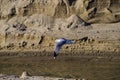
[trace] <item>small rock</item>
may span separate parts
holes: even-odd
[[[5,74],[0,74],[0,78],[1,77],[5,76]]]
[[[20,77],[21,78],[28,78],[26,77],[30,76],[28,72],[24,71]]]

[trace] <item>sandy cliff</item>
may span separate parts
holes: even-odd
[[[54,44],[54,40],[57,38],[63,37],[76,40],[76,41],[75,45],[69,46],[70,45],[63,46],[66,48],[62,50],[63,54],[66,51],[71,52],[77,54],[78,52],[87,53],[96,53],[96,52],[100,53],[109,52],[114,53],[112,52],[119,53],[120,51],[120,45],[117,43],[120,43],[120,35],[119,37],[120,31],[120,26],[119,28],[120,22],[119,24],[120,18],[120,0],[0,0],[0,50],[3,51],[31,51],[52,52],[53,50]],[[88,23],[98,23],[89,25]],[[117,23],[112,23],[114,22],[119,22]],[[103,23],[107,23],[108,24],[103,24]]]
[[[84,20],[92,22],[112,22],[119,21],[120,19],[120,8],[119,10],[120,4],[119,6],[120,2],[119,0],[23,0],[25,1],[17,0],[0,0],[0,15],[1,19],[6,18],[10,18],[14,16],[30,16],[37,13],[40,14],[45,14],[51,16],[53,16],[59,18],[63,17],[68,17],[72,14],[75,14],[81,16]]]

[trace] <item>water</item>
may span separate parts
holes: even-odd
[[[0,73],[8,74],[12,74],[21,75],[21,73],[24,71],[28,71],[31,75],[35,75],[52,76],[58,77],[73,78],[84,78],[88,80],[120,80],[120,59],[118,58],[111,58],[93,57],[84,57],[76,56],[78,57],[72,56],[61,56],[59,55],[55,61],[52,56],[48,56],[30,57],[24,57],[6,56],[1,56],[0,59]]]

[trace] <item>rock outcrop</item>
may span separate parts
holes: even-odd
[[[25,79],[31,75],[27,72],[25,70],[20,77],[21,78]]]
[[[59,18],[64,17],[62,18],[70,16],[71,14],[75,14],[80,16],[81,17],[85,20],[91,22],[89,23],[100,22],[115,22],[120,20],[120,8],[119,10],[120,4],[119,6],[120,2],[119,0],[106,0],[108,1],[102,0],[26,0],[22,1],[18,0],[0,0],[0,16],[2,19],[6,18],[10,18],[14,16],[30,16],[37,13],[38,14],[45,14],[49,16],[53,16]],[[103,19],[105,20],[102,20]]]

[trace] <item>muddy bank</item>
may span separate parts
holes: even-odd
[[[78,53],[79,52],[72,52],[68,51],[70,52],[66,51],[68,52],[62,52],[64,53],[60,52],[59,56],[63,56],[70,57],[70,56],[77,57],[75,56],[84,57],[92,57],[90,58],[94,57],[98,58],[96,57],[109,58],[119,58],[120,57],[120,53],[118,52],[114,53],[116,52],[99,52],[98,54],[98,51],[95,51],[91,53],[89,52],[82,51]],[[46,57],[44,56],[49,57],[53,57],[54,53],[53,55],[53,52],[47,52],[33,51],[35,52],[31,51],[24,51],[22,52],[0,52],[0,57],[6,57],[4,56],[8,57],[6,56],[13,57]]]

